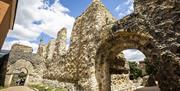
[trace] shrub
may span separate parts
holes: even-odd
[[[139,67],[138,69],[138,64],[135,62],[129,62],[130,70],[130,78],[131,80],[136,79],[141,76],[142,76],[142,71]]]

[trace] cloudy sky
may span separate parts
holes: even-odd
[[[70,36],[71,30],[76,17],[80,15],[88,6],[92,1],[93,0],[19,0],[16,18],[14,29],[9,32],[3,47],[2,49],[6,50],[10,50],[11,46],[15,43],[23,44],[29,46],[33,47],[35,53],[37,50],[40,39],[42,39],[46,43],[50,40],[57,37],[56,36],[57,32],[63,27],[66,27],[68,30],[68,39]],[[129,14],[133,11],[133,0],[101,0],[104,4],[117,19],[120,19]],[[137,50],[126,50],[125,52],[124,50],[125,57],[129,60],[143,60],[145,55],[141,55],[143,54]]]

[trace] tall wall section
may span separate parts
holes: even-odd
[[[77,87],[82,89],[86,91],[92,91],[90,90],[96,91],[98,88],[95,75],[95,56],[97,49],[99,41],[100,41],[99,38],[102,26],[114,22],[115,20],[114,18],[101,2],[98,0],[94,0],[90,5],[86,11],[80,16],[76,19],[72,32],[71,43],[70,47],[67,53],[64,57],[66,61],[57,61],[53,63],[49,69],[48,75],[48,78],[52,79],[56,79],[60,81],[70,81],[74,83],[76,83]],[[52,69],[57,68],[57,71]],[[62,60],[64,59],[59,59]]]
[[[180,70],[179,72],[180,66],[180,20],[180,1],[178,0],[135,0],[135,12],[133,13],[137,14],[137,17],[141,19],[142,19],[142,16],[146,22],[143,22],[143,23],[148,25],[145,26],[150,28],[149,29],[145,31],[148,31],[154,39],[155,42],[156,40],[156,46],[159,50],[160,48],[160,57],[158,61],[159,62],[158,69],[157,78],[159,82],[159,85],[162,91],[173,91],[180,90],[180,80],[179,82],[180,76]]]

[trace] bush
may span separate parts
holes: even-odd
[[[138,64],[135,62],[129,62],[130,70],[130,78],[131,80],[136,79],[141,76],[142,76],[142,71],[139,67],[138,69]]]

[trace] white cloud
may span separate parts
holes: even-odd
[[[13,41],[5,42],[3,46],[3,50],[7,50],[11,49],[12,45],[15,44],[20,44],[28,46],[33,48],[33,52],[36,53],[38,48],[38,44],[34,43],[30,43],[29,41],[21,40],[15,40]]]
[[[40,0],[19,0],[17,14],[14,30],[9,32],[8,37],[12,37],[21,40],[27,40],[29,41],[36,40],[37,37],[43,32],[52,37],[56,37],[57,33],[62,27],[66,27],[69,30],[71,30],[74,22],[75,20],[74,18],[68,15],[69,9],[68,9],[58,2],[58,0],[56,0],[54,4],[53,5],[49,7]],[[34,21],[40,21],[40,24],[33,24]],[[45,6],[46,8],[46,9],[44,8]]]
[[[10,30],[12,31],[8,34],[8,37],[12,37],[20,40],[30,40],[28,41],[32,40],[34,40],[38,37],[36,36],[39,36],[39,32],[37,31],[32,31],[27,28],[25,28],[25,26],[19,24],[15,24],[14,26],[14,30]]]
[[[131,13],[134,11],[134,5],[133,4],[134,0],[125,0],[127,1],[123,3],[118,5],[115,9],[115,10],[118,14],[120,19],[121,18],[122,18]]]
[[[48,35],[55,38],[57,34],[57,33],[61,28],[66,27],[68,30],[68,37],[70,37],[70,33],[72,29],[73,24],[75,20],[73,16],[68,15],[68,12],[70,12],[70,10],[59,3],[59,0],[55,0],[55,3],[50,6],[42,2],[44,0],[19,0],[15,24],[14,26],[14,30],[13,30],[8,33],[8,37],[14,38],[17,40],[15,41],[10,41],[8,42],[6,41],[2,49],[9,50],[11,49],[11,47],[14,43],[18,43],[33,47],[35,53],[37,50],[37,44],[29,42],[29,41],[33,41],[37,39],[40,35],[43,32]],[[38,22],[38,24],[34,24],[33,22]]]
[[[123,51],[125,58],[129,61],[143,61],[145,57],[145,56],[141,51],[134,49],[127,49],[129,50],[125,50]]]

